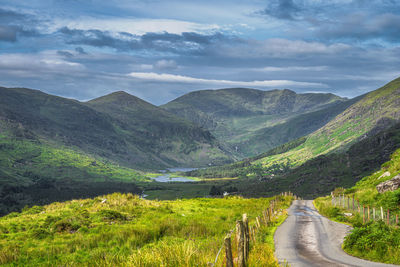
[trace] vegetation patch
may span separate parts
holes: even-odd
[[[41,212],[31,212],[33,208],[27,209],[20,213],[13,213],[0,218],[0,264],[7,266],[138,266],[206,266],[214,260],[226,234],[235,226],[236,220],[241,219],[243,213],[248,213],[249,221],[254,222],[256,216],[262,215],[262,210],[270,205],[271,198],[247,199],[238,197],[216,198],[183,199],[172,201],[155,201],[145,200],[131,194],[113,194],[91,199],[75,200],[40,207]],[[278,266],[271,245],[273,230],[280,219],[276,223],[261,228],[249,258],[249,266],[258,266],[260,261],[267,262],[269,266]],[[290,204],[291,198],[282,196],[276,209],[286,209]],[[222,264],[223,257],[219,258],[218,264]]]

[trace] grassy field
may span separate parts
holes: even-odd
[[[115,193],[92,199],[76,200],[44,206],[36,206],[24,209],[21,213],[12,213],[0,219],[0,264],[7,266],[203,266],[213,262],[226,234],[235,226],[235,221],[241,218],[243,213],[248,213],[250,224],[254,224],[254,216],[259,216],[264,208],[268,208],[271,198],[247,199],[236,197],[221,199],[204,198],[169,201],[154,201],[141,199],[134,195]],[[257,241],[252,246],[249,261],[249,266],[260,266],[261,261],[269,266],[278,266],[273,254],[272,242],[274,227],[284,219],[285,213],[281,213],[277,220],[268,226],[263,226],[257,236]],[[291,201],[290,197],[279,197],[280,201],[277,209],[286,209]],[[223,256],[219,258],[218,264],[222,264]]]

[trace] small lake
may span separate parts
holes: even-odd
[[[170,177],[170,174],[166,173],[169,172],[184,172],[189,171],[196,170],[196,168],[170,168],[170,169],[159,171],[164,174],[157,177],[151,179],[158,182],[193,182],[196,180],[192,180],[185,177]]]

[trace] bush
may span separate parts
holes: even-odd
[[[118,220],[123,221],[127,220],[127,217],[121,213],[117,211],[113,210],[102,210],[97,213],[102,217],[103,220],[114,221]]]
[[[400,264],[400,229],[387,226],[382,220],[377,222],[370,222],[366,224],[357,226],[354,228],[350,235],[346,236],[343,245],[344,250],[351,252],[358,256],[372,260],[376,260]]]

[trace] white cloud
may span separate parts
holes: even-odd
[[[155,63],[154,66],[155,67],[158,69],[163,70],[167,70],[176,69],[178,67],[176,62],[173,60],[167,60],[163,59],[165,60],[160,60]]]
[[[266,72],[270,72],[289,71],[323,71],[328,69],[328,66],[296,66],[284,67],[280,67],[266,66],[268,67],[258,68],[254,68],[251,70],[257,71]]]
[[[50,32],[54,32],[60,28],[67,27],[71,29],[88,30],[98,30],[118,33],[119,32],[125,32],[137,35],[142,35],[149,32],[153,32],[157,33],[166,32],[174,34],[180,34],[184,32],[196,32],[200,33],[216,31],[221,27],[215,24],[200,24],[186,21],[169,19],[119,19],[121,18],[106,19],[86,17],[83,17],[76,20],[55,19],[54,24],[49,29]]]
[[[22,73],[28,71],[33,73],[40,72],[51,72],[80,71],[85,69],[85,66],[79,63],[71,62],[64,59],[62,55],[57,54],[57,51],[49,50],[51,51],[46,51],[36,54],[22,54],[18,53],[12,54],[6,54],[0,55],[0,67],[3,71],[8,70],[17,70]]]
[[[255,40],[249,40],[239,43],[222,43],[218,48],[218,53],[227,57],[240,58],[250,58],[273,57],[293,58],[294,56],[328,54],[330,55],[343,52],[352,49],[352,47],[343,43],[327,44],[316,42],[310,42],[299,40],[293,40],[277,38],[271,38],[263,41]]]
[[[183,83],[200,84],[222,86],[232,86],[255,87],[275,87],[273,88],[282,87],[304,87],[323,88],[327,88],[328,86],[321,83],[303,82],[287,80],[277,80],[243,81],[221,80],[213,79],[209,79],[197,78],[188,76],[169,74],[160,74],[152,72],[133,72],[128,74],[128,76],[138,79],[143,80],[159,82],[176,83]]]

